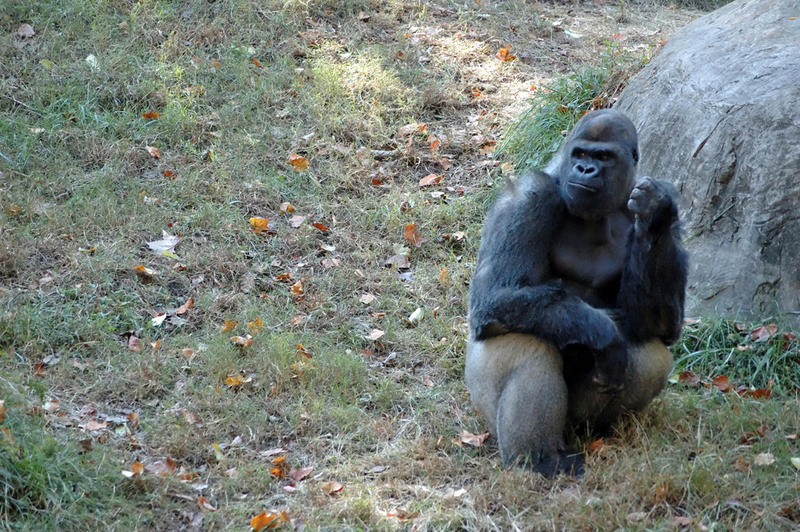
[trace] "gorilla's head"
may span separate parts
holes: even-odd
[[[637,134],[635,127],[629,119],[615,110],[605,109],[588,113],[579,121],[558,157],[557,167],[548,169],[555,172],[553,176],[559,184],[561,195],[571,214],[584,219],[596,219],[624,207],[635,182],[636,168],[639,158]]]

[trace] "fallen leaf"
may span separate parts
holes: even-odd
[[[0,400],[0,423],[2,423],[5,417],[6,413],[5,400]]]
[[[308,169],[309,165],[308,160],[304,157],[296,153],[292,153],[289,157],[289,163],[298,171],[304,171]]]
[[[714,386],[722,392],[726,393],[731,390],[731,385],[727,376],[717,376],[712,379],[712,385]]]
[[[424,241],[418,228],[415,223],[411,223],[406,225],[404,229],[403,235],[405,240],[414,246],[419,247]]]
[[[132,334],[128,339],[127,346],[129,350],[136,352],[141,352],[141,342],[139,338]]]
[[[197,502],[198,506],[202,509],[210,511],[215,511],[217,510],[205,497],[202,496],[198,497]]]
[[[146,151],[154,158],[156,159],[160,159],[161,158],[161,154],[159,149],[155,147],[151,146],[145,146]]]
[[[444,174],[437,174],[431,173],[424,177],[419,180],[418,185],[420,188],[437,184],[444,178]]]
[[[302,295],[304,292],[304,290],[302,282],[298,280],[295,284],[291,285],[290,290],[291,294],[296,297]]]
[[[250,59],[254,65],[260,68],[262,67],[262,65],[260,61],[256,58],[254,57]]]
[[[139,412],[133,411],[135,412],[130,412],[127,416],[131,426],[131,429],[134,429],[138,427],[140,419],[140,415]]]
[[[297,344],[296,349],[296,355],[300,357],[304,357],[305,358],[310,359],[313,357],[313,353],[309,350],[305,348],[302,344]]]
[[[755,341],[765,341],[767,340],[777,333],[778,327],[776,323],[769,323],[769,324],[762,326],[756,328],[752,330],[750,334],[750,338]]]
[[[385,331],[378,329],[372,329],[368,335],[364,337],[365,339],[375,341],[382,337],[385,333]]]
[[[684,371],[680,373],[678,380],[682,383],[692,387],[697,386],[700,382],[700,378],[696,374],[691,371]]]
[[[269,231],[269,219],[262,217],[252,217],[248,220],[251,225],[251,231],[257,234],[268,233]]]
[[[225,382],[228,386],[233,387],[241,386],[243,383],[243,377],[241,376],[230,376],[225,379]]]
[[[220,332],[225,333],[230,331],[239,323],[235,320],[233,320],[225,319],[224,325],[223,326]]]
[[[143,265],[137,265],[133,268],[139,275],[147,279],[151,279],[158,275],[158,271],[148,268]]]
[[[401,270],[410,268],[410,262],[407,254],[396,254],[389,258],[385,261],[384,266],[389,267],[393,266],[397,269]]]
[[[284,202],[279,205],[279,211],[284,214],[291,213],[295,212],[295,208],[291,203],[287,202]]]
[[[428,140],[430,151],[434,151],[439,147],[441,143],[440,139],[437,138],[433,136],[428,136]]]
[[[252,335],[248,334],[244,336],[234,336],[230,338],[233,343],[242,347],[249,347],[253,345],[253,340]]]
[[[175,172],[171,170],[165,170],[163,173],[164,177],[171,179],[175,178],[177,176],[176,172]]]
[[[754,464],[761,466],[767,466],[773,464],[776,460],[773,454],[768,452],[764,452],[766,453],[761,453],[757,454],[754,458]]]
[[[745,472],[750,471],[750,463],[741,455],[734,461],[733,466],[736,471]]]
[[[186,409],[182,409],[180,412],[184,420],[188,423],[194,425],[200,425],[202,422],[198,415]],[[226,381],[227,383],[227,378]]]
[[[180,237],[168,233],[162,230],[162,239],[160,240],[148,242],[148,247],[152,250],[161,253],[166,252],[173,252],[178,243],[182,240]]]
[[[301,324],[305,321],[305,316],[303,315],[295,315],[290,321],[290,325],[295,326],[297,326]]]
[[[17,32],[17,36],[24,38],[29,38],[34,36],[35,32],[32,26],[26,23],[23,23],[18,27]]]
[[[131,470],[134,474],[135,475],[139,475],[143,474],[144,470],[144,464],[140,462],[136,461],[138,462],[134,462],[131,466]]]
[[[156,119],[160,117],[160,112],[151,111],[150,112],[146,112],[142,113],[141,117],[148,119]]]
[[[147,472],[153,474],[164,477],[174,472],[177,466],[177,462],[171,457],[167,456],[166,460],[162,461],[160,460],[146,464],[144,468]]]
[[[15,216],[21,213],[22,212],[22,208],[21,207],[17,205],[12,203],[7,207],[6,211],[9,216]]]
[[[107,428],[108,424],[105,420],[101,422],[97,421],[97,419],[94,419],[87,422],[85,426],[85,429],[90,432],[100,430]]]
[[[644,512],[632,512],[627,515],[627,519],[628,521],[633,523],[642,521],[647,518],[648,513]]]
[[[319,222],[313,222],[312,225],[314,227],[321,231],[330,231],[329,227]]]
[[[423,315],[423,311],[422,308],[418,307],[410,314],[408,318],[408,322],[412,324],[415,324],[422,320]]]
[[[279,515],[274,513],[270,513],[265,511],[253,517],[250,522],[250,527],[256,532],[258,532],[266,528],[273,528],[278,524]]]
[[[601,437],[591,442],[588,448],[590,453],[599,453],[605,450],[606,446],[602,437]]]
[[[247,324],[248,328],[253,334],[257,334],[264,326],[264,322],[262,318],[258,317]]]
[[[292,469],[288,475],[297,482],[299,482],[307,478],[314,469],[313,465],[308,467]]]
[[[186,302],[175,310],[175,314],[180,315],[186,313],[189,309],[193,308],[194,302],[193,297],[190,297]]]
[[[278,274],[275,278],[275,280],[280,281],[289,281],[291,278],[291,273],[289,272],[283,272],[285,273]]]
[[[674,516],[673,519],[673,524],[678,527],[688,527],[692,525],[694,521],[692,517],[686,516]]]
[[[510,44],[506,43],[506,47],[501,47],[495,56],[505,62],[506,61],[510,61],[515,59],[516,57],[510,53]]]
[[[305,221],[306,217],[301,215],[295,215],[290,218],[289,221],[290,226],[294,228],[298,228],[303,225],[304,221]]]
[[[408,136],[413,134],[417,132],[421,132],[426,130],[426,123],[418,123],[414,122],[400,127],[398,130],[398,136]]]
[[[374,295],[370,294],[363,294],[359,299],[359,301],[363,304],[364,304],[368,305],[373,302],[376,298]]]
[[[475,447],[481,447],[489,437],[490,433],[473,434],[465,430],[462,430],[457,441],[461,444],[466,444]]]
[[[344,486],[340,483],[335,481],[330,481],[326,482],[323,482],[320,486],[323,492],[331,496],[336,494],[342,491]]]
[[[800,457],[791,457],[790,460],[791,464],[797,469],[800,470]]]

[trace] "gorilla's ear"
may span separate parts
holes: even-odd
[[[634,147],[632,151],[632,155],[634,163],[634,164],[638,164],[639,159],[639,155],[638,148]]]

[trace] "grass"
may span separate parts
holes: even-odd
[[[564,97],[571,91],[594,91],[605,73],[597,58],[617,30],[613,7],[586,7],[593,19],[575,42],[552,26],[563,14],[556,5],[393,2],[170,2],[44,0],[0,5],[0,394],[7,412],[0,425],[1,530],[246,529],[251,518],[265,510],[286,513],[296,526],[342,529],[572,528],[597,526],[672,529],[675,516],[691,516],[695,523],[724,528],[788,528],[797,476],[787,459],[796,455],[797,407],[796,340],[752,343],[731,321],[691,324],[675,350],[679,370],[689,369],[705,380],[725,374],[738,384],[774,388],[772,399],[760,400],[674,383],[647,413],[624,424],[592,455],[586,480],[547,481],[524,471],[502,471],[493,440],[479,449],[453,443],[462,430],[483,431],[462,385],[466,298],[485,210],[504,178],[488,148],[501,138],[533,84],[581,106],[595,96]],[[651,7],[643,14],[630,5],[631,24],[682,24],[697,14]],[[149,250],[164,231],[182,238],[170,257]],[[627,46],[653,47],[654,30],[631,31]],[[270,218],[272,233],[254,234],[248,220],[255,216]],[[404,240],[403,230],[414,222],[425,240],[418,247]],[[410,268],[402,271],[383,264],[396,253],[407,254]],[[310,169],[298,172],[288,161],[293,152],[307,157]],[[439,186],[420,188],[417,182],[431,173],[445,175]],[[508,42],[517,60],[502,63],[494,54]],[[307,480],[293,481],[286,475],[301,467],[314,467]],[[565,64],[559,48],[592,61]],[[131,479],[122,474],[139,461],[149,468]],[[239,348],[229,338],[252,334],[253,345]],[[777,460],[761,467],[753,457],[769,451]],[[153,471],[169,457],[176,465],[163,476]],[[554,73],[585,72],[560,85]],[[330,480],[345,486],[338,494],[325,493]],[[33,27],[35,36],[18,36],[22,23]],[[412,133],[400,132],[406,125],[425,122]],[[162,312],[170,316],[158,326],[151,320]],[[754,345],[747,358],[735,346]],[[175,314],[192,297],[193,308]],[[142,276],[139,264],[157,273]],[[289,290],[299,280],[304,293]],[[422,320],[408,319],[419,308]]]

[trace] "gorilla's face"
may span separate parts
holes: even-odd
[[[558,179],[562,197],[572,215],[585,219],[596,219],[624,207],[634,184],[638,152],[635,130],[633,124],[623,116],[613,111],[597,111],[584,117],[578,124],[563,153]]]

